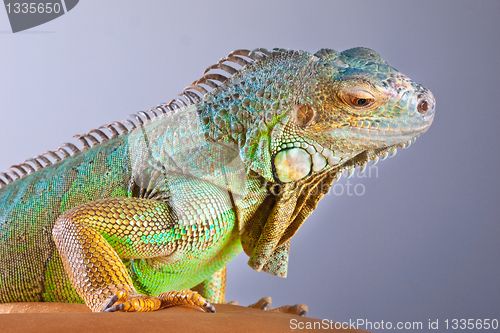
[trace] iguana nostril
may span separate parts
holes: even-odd
[[[432,94],[428,88],[421,86],[419,86],[420,92],[417,96],[417,110],[420,114],[425,115],[432,115],[435,105],[435,100]]]
[[[429,109],[429,105],[428,101],[424,99],[424,100],[419,103],[417,107],[419,113],[424,114],[426,114]]]

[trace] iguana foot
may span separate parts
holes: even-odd
[[[264,297],[257,302],[248,306],[249,307],[269,311],[294,314],[301,316],[306,316],[308,311],[307,305],[301,304],[296,304],[292,306],[286,305],[288,306],[283,306],[275,309],[271,308],[272,302],[271,297]]]
[[[173,291],[165,293],[160,294],[158,297],[162,303],[161,308],[165,308],[170,307],[181,305],[188,305],[195,306],[199,307],[206,312],[211,313],[215,313],[216,311],[213,305],[209,302],[197,292],[188,289],[181,291]]]
[[[284,313],[295,314],[301,316],[306,316],[308,311],[308,306],[304,304],[296,304],[292,306],[288,305],[273,309],[268,309],[268,311],[279,312]]]
[[[154,311],[159,309],[161,305],[161,301],[157,297],[141,295],[137,294],[131,297],[130,294],[126,289],[120,288],[111,298],[101,311],[102,312],[115,312],[119,311],[124,312],[143,312]]]
[[[189,290],[177,291],[173,291],[159,294],[157,297],[153,296],[147,296],[138,294],[131,296],[127,290],[123,289],[119,289],[103,308],[100,312],[114,312],[118,311],[125,312],[143,312],[154,311],[159,309],[182,305],[187,305],[196,306],[209,313],[215,313],[215,309],[213,305],[196,292]]]

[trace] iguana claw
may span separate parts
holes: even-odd
[[[111,309],[117,307],[112,305],[114,304],[118,301],[119,297],[120,296],[116,295],[117,294],[113,295],[106,305],[105,305],[101,311],[102,312],[113,312],[117,310],[113,310]]]

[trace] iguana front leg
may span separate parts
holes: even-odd
[[[168,232],[167,223],[173,219],[169,206],[162,202],[136,198],[110,198],[87,203],[69,210],[58,218],[53,229],[53,237],[63,262],[66,271],[75,289],[92,311],[152,311],[162,308],[184,304],[197,306],[208,312],[215,312],[213,306],[196,292],[186,291],[163,293],[157,296],[140,295],[135,289],[125,266],[119,257],[138,258],[152,258],[171,254],[175,249],[167,236],[159,239],[154,235]]]

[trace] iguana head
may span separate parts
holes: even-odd
[[[244,251],[250,256],[249,265],[253,268],[281,276],[286,276],[289,241],[315,208],[318,202],[338,176],[345,170],[353,171],[357,165],[364,169],[370,160],[377,162],[380,155],[384,160],[390,153],[394,154],[398,147],[406,147],[429,128],[434,116],[435,101],[431,92],[391,67],[374,51],[364,48],[354,48],[340,53],[325,48],[315,54],[299,51],[276,50],[259,59],[236,74],[226,87],[229,96],[237,95],[237,99],[224,97],[219,100],[228,102],[245,129],[244,135],[233,136],[240,139],[240,155],[247,169],[265,179],[270,192],[259,210],[241,227],[241,241]]]
[[[434,117],[435,100],[429,89],[414,82],[406,76],[390,66],[374,51],[364,48],[355,48],[340,53],[329,49],[323,49],[316,53],[295,88],[294,99],[285,121],[273,128],[271,147],[273,175],[276,181],[283,183],[293,182],[315,174],[327,168],[335,169],[339,172],[356,167],[365,165],[370,160],[378,161],[378,156],[387,156],[391,150],[395,153],[397,147],[406,147],[418,136],[427,131]]]

